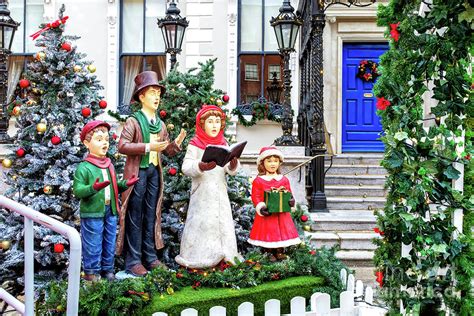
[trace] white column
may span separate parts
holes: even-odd
[[[118,76],[119,64],[119,51],[118,42],[119,30],[117,21],[118,21],[119,2],[114,0],[109,0],[107,6],[107,66],[107,72],[105,88],[104,92],[108,105],[107,109],[116,110],[118,105],[118,91],[119,80]]]

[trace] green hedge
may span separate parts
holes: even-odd
[[[181,311],[191,307],[199,311],[199,315],[208,315],[208,310],[214,306],[224,306],[227,310],[227,315],[237,315],[238,306],[244,302],[250,302],[254,304],[254,311],[256,315],[264,315],[264,305],[267,300],[272,299],[276,299],[280,300],[282,313],[290,313],[290,300],[296,296],[301,296],[307,299],[312,295],[314,288],[323,285],[323,279],[319,277],[307,276],[301,276],[278,281],[274,281],[263,284],[256,287],[240,289],[240,290],[224,288],[219,289],[203,288],[196,290],[189,287],[183,289],[177,292],[173,295],[155,296],[149,306],[141,312],[141,315],[150,315],[155,312],[167,312],[169,316],[180,315]]]

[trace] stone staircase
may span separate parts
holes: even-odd
[[[328,213],[310,213],[314,222],[310,233],[311,241],[316,247],[339,245],[340,249],[337,253],[337,257],[344,261],[348,266],[356,271],[356,277],[367,283],[374,282],[375,278],[372,260],[375,246],[372,242],[372,238],[380,238],[373,230],[376,226],[376,219],[372,211],[384,208],[385,198],[384,184],[386,172],[379,164],[382,158],[382,154],[362,153],[364,154],[341,154],[334,158],[333,165],[326,175],[325,182],[325,189],[327,200]]]

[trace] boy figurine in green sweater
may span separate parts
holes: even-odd
[[[78,165],[74,176],[73,191],[76,197],[80,199],[81,232],[84,279],[90,281],[97,281],[100,275],[111,281],[115,279],[114,270],[114,258],[119,207],[118,200],[118,193],[126,190],[129,186],[133,186],[139,179],[134,176],[127,180],[118,180],[113,166],[110,159],[106,157],[109,146],[109,135],[110,125],[105,122],[96,120],[88,123],[83,127],[80,137],[82,142],[88,149],[89,153],[83,162]]]

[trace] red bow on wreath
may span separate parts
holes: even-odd
[[[29,36],[34,40],[38,37],[44,32],[52,28],[56,28],[60,26],[61,24],[65,24],[68,18],[68,16],[66,16],[61,19],[56,20],[56,21],[49,23],[42,29],[38,31],[31,35]]]
[[[374,82],[375,80],[379,75],[378,70],[378,66],[376,62],[369,60],[362,60],[359,65],[358,68],[358,73],[357,71],[356,77],[361,79],[366,82]]]

